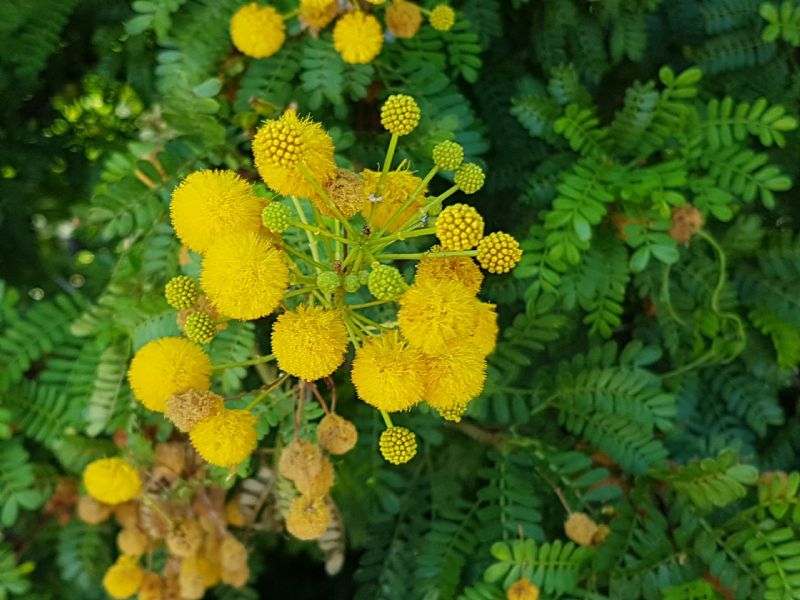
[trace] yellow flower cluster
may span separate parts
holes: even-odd
[[[160,600],[167,598],[201,599],[207,590],[220,584],[243,587],[249,578],[246,548],[229,528],[244,526],[248,522],[236,497],[226,504],[224,489],[206,484],[204,464],[187,445],[175,442],[155,444],[155,463],[147,469],[138,470],[119,458],[101,459],[88,465],[83,476],[88,495],[79,499],[79,517],[90,524],[99,524],[113,516],[120,528],[115,541],[120,555],[104,574],[102,584],[109,597],[124,599],[136,595],[141,600]],[[153,570],[148,556],[160,550],[167,556],[160,573]]]
[[[440,4],[428,11],[410,0],[369,0],[370,7],[365,11],[356,3],[346,10],[338,0],[301,0],[297,12],[302,28],[311,30],[314,35],[334,21],[333,34],[333,46],[345,62],[352,64],[363,64],[371,62],[379,55],[384,44],[384,32],[378,17],[382,11],[386,28],[392,36],[406,39],[414,37],[422,25],[423,15],[427,15],[432,28],[444,32],[449,31],[456,22],[456,12],[447,4]],[[283,15],[273,6],[261,6],[254,2],[241,7],[230,19],[230,33],[233,44],[244,55],[258,59],[270,57],[280,50],[286,39],[286,20],[293,18],[295,13]]]

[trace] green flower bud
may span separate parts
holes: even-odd
[[[458,168],[463,161],[464,153],[462,146],[456,142],[450,141],[443,141],[435,146],[432,153],[434,164],[441,170],[452,171]]]
[[[359,276],[355,274],[349,274],[344,277],[343,284],[345,291],[350,292],[354,292],[358,290],[362,285],[359,279]]]
[[[376,264],[373,268],[369,275],[367,284],[370,292],[376,299],[383,300],[393,299],[403,293],[408,286],[400,273],[396,268],[386,265]]]
[[[323,292],[329,294],[335,292],[339,287],[341,282],[340,277],[338,274],[332,271],[324,271],[317,275],[316,283],[318,288]]]
[[[182,275],[171,278],[165,286],[165,296],[168,304],[177,310],[183,310],[192,307],[199,297],[200,291],[196,282],[192,279]]]
[[[473,194],[480,190],[483,186],[485,179],[485,175],[481,167],[473,163],[467,163],[461,165],[456,172],[454,179],[455,184],[459,186],[460,190],[467,194]]]
[[[198,344],[206,344],[212,341],[216,333],[216,327],[214,322],[208,314],[203,312],[194,312],[187,317],[184,324],[184,333],[189,340]]]
[[[262,212],[262,221],[265,227],[276,233],[280,234],[284,232],[289,228],[292,216],[291,209],[287,206],[279,202],[273,201],[264,208]]]

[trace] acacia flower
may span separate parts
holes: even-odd
[[[83,481],[89,495],[99,501],[109,505],[117,505],[132,499],[138,495],[141,489],[141,480],[136,469],[121,458],[115,457],[96,460],[87,465],[83,473]]]
[[[539,588],[525,577],[517,581],[508,588],[506,595],[506,600],[538,600],[540,592]]]
[[[165,297],[169,305],[177,310],[184,310],[192,307],[199,299],[200,291],[199,287],[194,280],[183,275],[170,278],[165,287]]]
[[[281,370],[308,381],[312,381],[328,376],[343,363],[348,341],[346,327],[338,312],[315,306],[301,305],[295,312],[288,311],[280,315],[273,325],[271,339],[273,352]]]
[[[365,201],[363,190],[364,182],[357,174],[345,169],[337,168],[334,175],[324,187],[327,194],[344,217],[350,218],[363,208]],[[332,211],[325,205],[318,206],[321,213],[327,216],[334,216]]]
[[[286,518],[286,526],[289,533],[301,540],[311,540],[318,539],[327,530],[331,517],[324,497],[316,497],[300,496],[293,501]]]
[[[454,183],[458,186],[460,190],[466,194],[474,194],[482,188],[485,181],[485,175],[483,169],[475,163],[463,163],[457,169],[454,178]]]
[[[398,465],[406,463],[412,459],[416,454],[417,448],[416,436],[413,432],[406,428],[393,426],[383,431],[380,437],[379,446],[380,451],[385,460],[393,464]]]
[[[436,219],[436,235],[440,242],[443,249],[457,251],[470,249],[476,246],[482,238],[484,229],[484,220],[474,207],[464,204],[458,203],[445,207]]]
[[[420,109],[413,97],[403,94],[393,94],[386,100],[381,109],[381,122],[384,129],[397,136],[404,136],[409,134],[416,128],[419,123],[421,115]]]
[[[474,333],[469,339],[468,343],[472,344],[476,350],[480,352],[482,356],[487,357],[495,348],[499,329],[497,321],[496,305],[489,303],[480,302],[478,305],[478,321]]]
[[[332,454],[337,455],[341,455],[350,451],[356,444],[358,437],[358,433],[356,428],[353,423],[335,413],[332,412],[325,415],[318,424],[317,431],[317,438],[323,448]]]
[[[321,202],[315,190],[302,173],[300,166],[305,166],[321,185],[325,185],[335,173],[334,154],[334,146],[332,140],[322,126],[308,118],[299,119],[295,110],[287,110],[280,118],[265,121],[254,137],[252,147],[256,167],[262,179],[276,193],[285,196],[294,196],[308,198],[318,203]]]
[[[379,22],[374,16],[366,14],[360,11],[355,11],[342,16],[337,22],[334,28],[333,35],[334,46],[345,62],[353,64],[365,64],[370,62],[380,53],[383,43],[383,34]]]
[[[245,55],[255,58],[266,58],[276,53],[282,46],[285,40],[285,24],[283,16],[273,6],[261,6],[253,2],[239,9],[232,17],[230,23],[230,31],[232,40],[236,48]]]
[[[202,263],[201,286],[216,308],[223,314],[232,318],[246,320],[259,318],[271,313],[278,307],[289,281],[288,269],[282,252],[265,238],[255,233],[223,236],[209,247]]]
[[[142,583],[144,572],[138,564],[138,558],[131,556],[121,555],[114,564],[111,565],[103,577],[102,584],[108,595],[115,599],[121,600],[128,598],[137,593]]]
[[[429,13],[429,22],[434,29],[445,32],[451,29],[455,22],[455,11],[449,6],[445,4],[439,4]]]
[[[427,367],[423,374],[425,386],[424,398],[427,403],[438,410],[452,409],[466,405],[481,393],[486,379],[486,362],[482,352],[471,344],[466,343],[454,347],[439,354],[425,356]]]
[[[377,194],[377,188],[380,177],[380,172],[367,169],[362,170],[364,182],[363,190],[365,201],[362,211],[365,217],[371,215],[371,223],[382,229],[402,206],[411,193],[417,189],[423,180],[406,169],[400,168],[388,172],[381,194]],[[413,217],[416,212],[424,205],[424,189],[414,201],[399,217],[397,217],[387,231],[394,232],[407,220]]]
[[[207,390],[210,386],[211,362],[209,356],[198,346],[185,338],[169,337],[149,342],[138,351],[132,360],[128,373],[128,377],[134,396],[148,409],[157,412],[164,412],[167,401],[172,395],[189,389]]]
[[[224,398],[210,391],[189,389],[171,396],[166,404],[165,416],[182,432],[188,432],[197,424],[207,418],[220,412],[224,407]]]
[[[205,419],[193,427],[189,434],[193,446],[204,460],[211,464],[222,467],[231,467],[237,465],[250,456],[257,444],[257,436],[255,428],[256,418],[248,410],[234,410],[222,409],[217,413]]]
[[[365,402],[385,412],[392,412],[408,410],[422,400],[424,391],[424,382],[422,374],[426,367],[422,355],[419,351],[409,347],[400,337],[397,331],[391,331],[370,339],[357,349],[353,363],[351,377],[359,397]]]
[[[410,344],[428,354],[435,354],[447,351],[447,349],[470,336],[473,332],[478,320],[478,302],[466,287],[456,281],[423,281],[414,283],[399,299],[401,307],[398,313],[398,320],[401,331]]]
[[[177,236],[185,246],[198,253],[204,253],[209,245],[221,235],[248,232],[258,232],[261,224],[260,218],[262,202],[253,192],[250,185],[233,171],[200,170],[190,174],[174,189],[170,206],[171,220]]]
[[[484,277],[479,267],[471,258],[462,256],[437,256],[437,252],[441,251],[441,246],[434,246],[429,253],[422,257],[416,266],[415,282],[430,281],[457,281],[466,287],[472,294],[477,295],[480,289]]]
[[[186,317],[183,327],[186,337],[191,341],[197,344],[209,344],[214,338],[217,330],[215,322],[210,315],[204,312],[193,312]]]
[[[481,239],[478,245],[477,251],[477,260],[483,268],[491,273],[501,274],[508,272],[518,264],[522,256],[522,251],[518,242],[509,234],[502,232],[494,232]]]
[[[388,28],[396,37],[408,39],[413,37],[418,31],[422,22],[422,14],[418,6],[412,2],[405,0],[394,0],[386,12],[386,24]]]
[[[452,141],[446,140],[437,144],[433,149],[432,156],[434,163],[439,169],[446,171],[452,171],[457,169],[462,163],[464,155],[463,147],[459,144]]]
[[[318,29],[321,29],[327,26],[337,14],[339,9],[339,4],[337,0],[301,0],[300,7],[300,16],[307,24]]]

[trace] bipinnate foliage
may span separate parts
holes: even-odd
[[[400,468],[382,462],[374,446],[383,424],[354,395],[349,380],[336,380],[337,410],[354,422],[361,436],[353,452],[335,459],[337,519],[317,545],[284,541],[279,525],[297,493],[266,456],[259,455],[232,472],[210,469],[208,477],[253,511],[245,526],[252,576],[246,587],[217,587],[208,597],[247,599],[273,596],[277,585],[305,581],[324,564],[346,596],[361,599],[502,600],[511,584],[527,577],[546,599],[780,599],[800,597],[800,425],[797,372],[800,361],[800,211],[797,204],[800,7],[789,0],[631,0],[453,1],[458,18],[448,33],[424,25],[412,39],[386,39],[380,56],[366,65],[346,64],[333,47],[330,28],[315,36],[290,21],[284,46],[268,59],[247,58],[232,47],[227,23],[241,0],[71,1],[37,0],[0,7],[0,86],[4,99],[0,156],[2,239],[20,253],[3,250],[0,295],[0,597],[45,600],[104,597],[100,581],[116,555],[117,524],[89,525],[73,517],[75,496],[57,492],[62,483],[76,484],[87,463],[122,452],[152,462],[152,445],[173,435],[166,421],[135,404],[125,375],[132,357],[149,340],[181,334],[173,311],[162,298],[164,284],[177,273],[197,277],[201,258],[178,244],[169,221],[170,194],[188,172],[223,167],[255,182],[249,142],[261,122],[294,107],[324,124],[335,141],[339,164],[373,169],[382,159],[387,137],[378,127],[380,104],[392,93],[414,94],[423,119],[397,152],[418,174],[428,172],[432,146],[451,138],[487,170],[486,187],[473,198],[489,225],[516,234],[525,252],[512,277],[487,276],[481,294],[499,307],[500,335],[489,364],[485,390],[459,422],[445,421],[432,410],[395,417],[418,435],[418,457]],[[214,364],[239,364],[267,351],[268,323],[230,322],[208,348]],[[281,391],[255,409],[261,438],[287,444],[296,430],[292,397]],[[245,407],[260,381],[255,368],[241,366],[214,373],[213,388]],[[565,522],[580,512],[603,531],[588,542],[567,536]],[[312,440],[323,409],[309,402],[300,410],[300,436]],[[269,567],[279,552],[299,565],[279,574]],[[334,597],[321,575],[315,575],[315,597]],[[266,2],[289,14],[298,2]],[[306,240],[302,232],[284,236],[296,248]],[[67,521],[57,520],[65,496]],[[433,179],[432,195],[447,185]],[[95,121],[105,111],[116,119]]]

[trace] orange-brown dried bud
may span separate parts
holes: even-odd
[[[88,495],[79,497],[77,508],[77,513],[80,519],[85,522],[92,525],[101,523],[108,519],[112,513],[113,509],[111,506],[101,502]]]
[[[226,522],[229,526],[242,527],[246,524],[246,519],[240,508],[239,501],[239,495],[236,495],[225,505],[225,518]]]
[[[157,464],[168,468],[174,472],[178,476],[182,475],[186,467],[186,456],[185,447],[182,443],[161,443],[156,445],[155,450]]]
[[[597,534],[598,526],[586,513],[580,512],[570,513],[565,525],[566,536],[576,543],[583,546],[591,546],[595,535]]]
[[[171,531],[166,535],[166,543],[169,550],[174,556],[187,557],[194,556],[198,552],[203,540],[203,530],[198,522],[193,520],[188,520],[180,523]]]
[[[124,528],[133,529],[137,528],[139,524],[139,505],[138,501],[131,501],[114,506],[114,515],[115,519],[120,526]]]
[[[347,453],[357,444],[358,434],[356,429],[352,422],[334,413],[331,413],[324,416],[320,422],[317,429],[317,437],[322,447],[332,454],[339,455]]]
[[[295,439],[286,446],[281,453],[278,466],[280,474],[293,481],[299,478],[314,478],[322,467],[323,457],[321,448],[309,442],[299,439]]]
[[[692,236],[704,226],[704,220],[702,215],[698,209],[691,205],[688,204],[672,208],[672,226],[668,231],[669,235],[679,243],[688,243]]]
[[[294,500],[286,518],[286,526],[289,533],[302,540],[310,540],[317,539],[323,535],[330,523],[330,512],[324,498],[319,497],[315,498],[304,496],[300,496]]]
[[[149,543],[147,536],[143,532],[138,529],[132,529],[124,528],[119,531],[116,540],[118,548],[122,554],[133,556],[141,556],[147,551]]]
[[[314,497],[326,496],[334,482],[334,472],[332,464],[329,459],[323,456],[321,461],[319,470],[317,471],[316,475],[307,477],[303,476],[297,477],[294,481],[296,488],[301,494]]]

